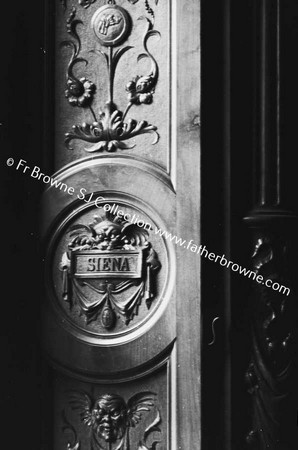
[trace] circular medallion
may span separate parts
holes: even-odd
[[[131,28],[131,22],[130,17],[127,11],[123,8],[119,6],[115,5],[108,4],[108,5],[103,6],[96,11],[92,19],[91,24],[96,36],[99,40],[102,45],[107,46],[114,46],[118,45],[124,41],[127,37],[130,32]]]
[[[64,315],[64,324],[68,323],[74,330],[76,336],[95,340],[103,345],[130,340],[157,319],[165,308],[172,289],[174,277],[172,250],[164,239],[153,231],[159,227],[160,218],[138,200],[128,198],[123,194],[106,194],[108,198],[98,201],[97,193],[94,201],[76,208],[61,224],[51,242],[47,258],[47,284],[59,316]]]

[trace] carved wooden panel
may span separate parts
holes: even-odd
[[[152,2],[141,0],[134,2],[123,0],[116,3],[99,1],[86,4],[67,2],[56,10],[56,114],[56,167],[59,168],[75,159],[107,152],[124,152],[157,164],[167,173],[170,169],[170,156],[172,147],[170,126],[171,120],[172,95],[171,84],[172,79],[171,60],[172,5],[170,1]]]
[[[46,297],[43,314],[43,336],[45,353],[56,370],[54,423],[55,449],[174,450],[180,442],[199,442],[199,365],[200,343],[199,260],[167,238],[169,233],[199,242],[199,136],[197,122],[199,103],[199,34],[189,33],[188,26],[196,32],[200,17],[198,2],[179,6],[176,1],[138,0],[65,2],[57,2],[55,10],[55,96],[55,172],[43,198],[42,231],[45,241],[45,275]],[[183,425],[189,419],[182,415],[187,403],[194,404],[198,414],[191,419],[197,426]],[[182,106],[189,92],[195,93],[187,106]],[[178,68],[178,55],[185,60]],[[187,192],[193,192],[188,205]],[[193,380],[195,384],[190,393],[189,385]],[[175,371],[182,370],[179,378]],[[177,416],[181,423],[177,429]],[[184,55],[185,44],[189,51]]]
[[[41,398],[44,410],[52,416],[41,433],[42,450],[91,450],[102,449],[168,450],[205,448],[201,440],[200,384],[201,380],[201,295],[199,258],[173,240],[154,232],[159,228],[195,245],[207,242],[200,235],[200,0],[46,0],[42,2],[23,2],[21,15],[15,2],[4,2],[12,11],[3,15],[12,32],[3,34],[4,97],[8,98],[8,121],[1,119],[5,158],[9,165],[3,205],[13,202],[10,236],[4,259],[8,274],[3,277],[11,293],[2,303],[4,350],[10,352],[10,378],[3,385],[7,396],[5,433],[13,446],[22,448],[30,429],[30,449],[37,442],[39,405],[34,398],[35,372],[35,325],[39,323],[39,304],[43,304],[42,328],[44,353],[54,370],[46,373],[42,383],[55,386],[52,399],[50,387]],[[208,189],[201,192],[213,213],[208,235],[213,246],[225,241],[225,256],[235,258],[248,240],[243,234],[236,239],[240,216],[249,205],[250,189],[256,194],[247,218],[251,235],[251,268],[260,275],[289,286],[289,297],[256,284],[249,298],[230,272],[218,277],[212,269],[204,303],[204,334],[210,341],[202,363],[212,395],[204,396],[210,413],[203,424],[206,448],[297,449],[297,381],[296,221],[296,179],[293,144],[296,138],[296,116],[289,114],[288,106],[296,106],[297,74],[292,62],[297,34],[297,6],[294,1],[262,0],[235,2],[202,2],[208,17],[201,36],[216,37],[215,45],[203,46],[205,79],[209,77],[203,121],[206,141],[203,152],[204,180],[215,193],[208,197]],[[51,51],[37,36],[43,22],[32,19],[42,3],[50,5],[51,41],[55,41],[54,60],[47,75],[52,89],[42,93],[37,60],[52,58]],[[37,295],[39,276],[36,247],[39,236],[32,220],[37,208],[32,190],[38,189],[48,182],[43,205],[43,226],[45,271],[43,295]],[[34,109],[43,95],[52,100],[54,114],[45,113],[54,143],[48,138],[46,156],[39,156],[41,108]],[[17,156],[54,173],[38,180],[12,170]],[[250,334],[239,316],[242,305],[249,304]],[[214,359],[213,372],[205,368],[209,360]],[[21,111],[16,134],[16,108]],[[245,399],[245,371],[249,401]]]
[[[128,450],[132,449],[149,450],[170,448],[174,433],[173,412],[170,407],[173,393],[169,388],[173,375],[171,367],[171,355],[163,363],[150,374],[134,380],[128,380],[115,384],[105,381],[101,383],[93,384],[75,381],[68,377],[57,374],[55,385],[55,403],[54,410],[55,432],[55,448],[80,450],[89,449],[111,449]]]

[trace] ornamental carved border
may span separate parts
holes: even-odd
[[[145,75],[137,75],[126,84],[127,105],[124,111],[118,109],[114,97],[114,85],[118,63],[125,53],[129,52],[134,47],[127,45],[123,45],[131,34],[133,27],[131,16],[125,8],[117,5],[114,0],[110,0],[95,11],[91,21],[96,47],[92,49],[85,49],[94,55],[104,59],[108,76],[108,96],[103,110],[96,112],[93,107],[93,102],[96,89],[96,82],[87,79],[84,75],[80,76],[75,75],[74,68],[80,63],[88,64],[88,59],[81,57],[82,44],[77,25],[84,25],[83,21],[77,17],[77,8],[73,6],[66,21],[66,29],[71,38],[62,42],[61,47],[71,49],[71,56],[67,67],[65,96],[71,106],[83,108],[90,111],[91,121],[73,126],[71,130],[65,134],[65,144],[68,149],[73,149],[72,142],[76,140],[83,141],[93,145],[83,148],[88,153],[107,151],[113,152],[119,149],[132,149],[136,145],[129,140],[142,134],[153,133],[155,137],[153,144],[158,143],[159,137],[156,126],[144,120],[138,121],[127,116],[131,108],[141,105],[149,105],[153,103],[154,95],[159,76],[159,70],[158,63],[148,47],[148,41],[155,36],[160,37],[160,32],[154,29],[155,13],[147,0],[144,5],[145,9],[144,14],[138,19],[144,21],[145,27],[143,38],[143,53],[138,55],[137,62],[143,59],[148,59],[151,63],[150,72]],[[79,0],[78,4],[87,9],[97,0]],[[66,10],[67,4],[66,0],[61,2]],[[130,4],[135,4],[139,0],[129,0]],[[159,0],[155,0],[156,7]]]

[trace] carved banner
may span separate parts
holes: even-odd
[[[141,278],[142,274],[143,258],[143,252],[141,251],[120,250],[112,252],[108,251],[104,251],[100,252],[91,250],[87,252],[72,252],[72,276],[76,278],[106,279],[107,277],[112,278],[124,278],[128,279]]]
[[[161,266],[156,253],[147,239],[149,235],[147,230],[137,225],[120,218],[109,212],[102,212],[101,216],[94,216],[93,222],[88,225],[84,224],[73,225],[69,230],[70,241],[67,251],[63,253],[60,267],[63,274],[62,280],[63,288],[62,292],[63,300],[69,303],[70,309],[76,303],[88,324],[99,319],[102,327],[108,330],[112,329],[120,317],[127,326],[137,313],[143,298],[149,310],[154,297],[152,283],[154,276]]]

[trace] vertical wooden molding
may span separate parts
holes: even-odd
[[[224,50],[225,64],[223,78],[224,76],[224,108],[225,112],[224,119],[224,162],[225,184],[224,188],[225,198],[225,222],[224,226],[225,234],[225,241],[224,246],[226,255],[230,255],[231,243],[231,226],[230,222],[231,214],[231,46],[231,4],[230,0],[226,0],[224,10]],[[231,384],[232,386],[231,348],[230,335],[229,331],[231,327],[231,275],[230,271],[225,271],[225,308],[224,306],[225,315],[224,319],[225,323],[225,340],[224,344],[225,354],[225,370],[224,374],[225,396],[224,427],[224,449],[229,450],[231,446],[232,416],[231,405]]]
[[[281,177],[286,177],[281,172],[280,117],[280,6],[280,0],[255,0],[256,66],[256,107],[255,122],[256,134],[254,154],[255,166],[255,183],[256,189],[253,209],[245,219],[251,231],[252,247],[251,268],[257,275],[263,275],[263,283],[253,282],[251,297],[251,359],[246,375],[248,391],[251,396],[251,419],[250,430],[246,436],[247,447],[260,450],[270,449],[289,450],[298,448],[296,414],[297,414],[295,376],[295,348],[297,341],[295,334],[295,323],[297,316],[296,305],[297,301],[293,276],[294,260],[294,228],[298,218],[291,212],[283,209]],[[264,284],[269,278],[276,290]],[[278,284],[286,287],[278,289]]]
[[[262,0],[258,6],[259,24],[259,37],[258,41],[260,45],[258,63],[260,70],[258,81],[260,85],[259,103],[260,115],[260,139],[259,143],[260,161],[260,178],[259,201],[259,206],[272,206],[280,204],[279,155],[279,137],[280,133],[279,120],[279,88],[280,84],[279,69],[280,62],[279,53],[279,19],[280,15],[279,6],[279,0]]]

